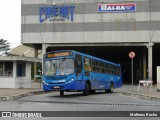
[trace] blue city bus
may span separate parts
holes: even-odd
[[[115,64],[115,63],[100,59],[101,58],[94,57],[86,54],[71,50],[61,50],[57,51],[49,52],[44,55],[43,64],[43,78],[42,76],[43,82],[43,90],[46,91],[53,91],[55,90],[60,91],[60,95],[63,96],[64,94],[64,90],[65,92],[72,91],[83,92],[83,95],[87,95],[91,93],[93,94],[97,90],[105,90],[105,92],[112,92],[116,88],[122,87],[122,77],[121,68],[120,64]]]

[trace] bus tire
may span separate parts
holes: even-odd
[[[106,93],[113,93],[114,89],[114,85],[112,81],[110,84],[110,89],[105,90]]]
[[[89,95],[89,83],[87,81],[85,85],[85,90],[83,90],[83,95],[85,96]]]
[[[64,95],[64,91],[62,89],[60,92],[60,96],[63,96]]]

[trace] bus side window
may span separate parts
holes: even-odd
[[[75,60],[76,74],[79,75],[82,71],[82,56],[78,55],[77,54]]]
[[[91,60],[90,59],[85,57],[84,60],[84,70],[89,71],[91,71]]]

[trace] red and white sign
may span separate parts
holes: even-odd
[[[120,4],[98,4],[98,12],[135,12],[136,10],[136,3],[124,3]]]
[[[132,60],[135,56],[135,53],[132,51],[130,53],[129,51],[129,56]]]

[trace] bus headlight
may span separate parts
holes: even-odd
[[[44,81],[42,82],[46,85],[50,85]]]
[[[71,83],[74,79],[73,77],[68,83]]]

